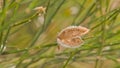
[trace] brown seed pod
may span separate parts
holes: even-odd
[[[70,26],[64,29],[58,34],[57,39],[58,44],[64,47],[69,48],[76,48],[81,46],[84,42],[81,38],[81,36],[82,36],[88,33],[89,31],[90,30],[86,28],[81,26]]]

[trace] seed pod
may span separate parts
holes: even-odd
[[[58,44],[64,47],[69,48],[76,48],[81,46],[84,42],[81,38],[81,36],[82,36],[88,33],[89,31],[90,30],[86,28],[81,26],[70,26],[64,29],[58,34],[57,39]]]

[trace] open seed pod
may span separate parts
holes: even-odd
[[[68,48],[76,48],[81,46],[84,42],[81,38],[81,36],[82,36],[88,33],[89,31],[90,30],[86,28],[81,26],[70,26],[64,29],[58,34],[57,39],[57,43],[61,46]]]

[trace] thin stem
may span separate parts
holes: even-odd
[[[0,23],[1,28],[4,24],[5,23],[4,20],[6,16],[6,9],[5,11],[6,2],[7,1],[3,0],[2,11],[1,19],[0,20],[1,20]],[[4,48],[3,41],[2,43],[3,39],[3,32],[4,34],[3,30],[1,33],[0,31],[0,54],[1,54]]]
[[[90,6],[86,12],[85,16],[83,17],[82,18],[79,22],[80,23],[75,24],[77,25],[81,25],[79,24],[83,23],[83,21],[87,18],[90,13],[91,10],[95,7],[95,3],[93,2],[91,6]]]
[[[7,39],[9,35],[9,33],[11,29],[11,27],[9,27],[5,36],[3,40],[2,49],[1,47],[0,53],[2,53],[5,47],[7,40]]]
[[[57,7],[53,14],[50,15],[50,18],[47,18],[46,16],[44,23],[45,25],[44,24],[42,30],[40,27],[39,30],[34,37],[29,46],[28,49],[32,47],[36,42],[40,35],[45,31],[47,27],[46,26],[48,26],[50,23],[53,17],[54,17],[58,10],[62,5],[65,1],[66,0],[62,0],[61,2]],[[20,59],[20,62],[17,64],[16,68],[19,67],[19,66],[22,62],[24,59],[21,58],[25,56],[24,55],[28,52],[24,52],[24,53]],[[50,2],[50,1],[49,0],[49,2]],[[48,5],[48,7],[49,7],[49,6]],[[21,61],[21,59],[22,59],[22,60]]]
[[[75,16],[71,25],[75,25],[77,19],[82,12],[84,8],[84,4],[86,3],[86,0],[85,0],[81,3],[83,4],[80,4],[80,6],[78,14],[75,15],[77,16]]]
[[[102,50],[105,44],[105,21],[107,20],[103,21],[103,23],[101,25],[101,32],[102,30],[101,37],[101,47],[99,48],[97,53],[98,57],[102,57]],[[101,60],[98,58],[97,57],[95,64],[95,68],[100,68],[100,63],[101,65],[102,60]],[[102,8],[101,0],[99,0],[100,5],[99,3],[100,9],[99,7],[100,11],[100,14],[103,15]]]
[[[70,56],[65,63],[66,64],[62,67],[65,68],[66,68],[66,67],[72,58],[75,54],[75,52],[72,52]]]

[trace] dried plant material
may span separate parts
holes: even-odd
[[[39,7],[37,7],[33,10],[35,10],[40,14],[45,14],[46,12],[46,8],[41,6]]]
[[[40,6],[41,7],[37,7],[33,10],[36,10],[38,14],[39,15],[37,21],[39,22],[35,24],[37,25],[35,26],[40,27],[40,25],[44,23],[44,15],[46,12],[46,7]]]
[[[81,35],[82,36],[88,33],[89,31],[90,30],[86,28],[81,26],[71,26],[69,27],[68,27],[64,29],[58,34],[57,39],[58,44],[64,47],[71,48],[76,48],[81,46],[79,45],[81,45],[85,42],[81,39]]]
[[[40,24],[37,25],[39,25],[44,23],[44,15],[42,15],[38,17],[38,20]]]

